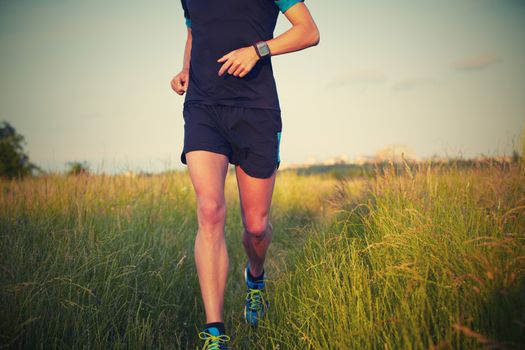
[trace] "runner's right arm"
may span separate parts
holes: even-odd
[[[185,70],[189,71],[190,61],[191,55],[192,39],[192,35],[191,22],[187,22],[190,20],[186,19],[187,31],[187,36],[183,61],[183,70]]]
[[[192,37],[191,20],[189,14],[185,5],[185,0],[181,0],[183,6],[184,12],[185,21],[187,29],[187,37],[185,45],[184,55],[183,60],[183,66],[181,72],[174,77],[171,82],[171,87],[177,94],[182,95],[187,91],[189,79],[189,70],[191,57]]]
[[[186,69],[189,71],[190,60],[190,56],[192,40],[191,19],[191,18],[186,2],[186,0],[181,0],[181,3],[183,10],[185,22],[187,28],[187,32],[188,32],[186,44],[185,51],[184,55],[183,70]]]

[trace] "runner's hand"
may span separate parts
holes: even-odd
[[[172,88],[177,94],[182,95],[187,91],[189,79],[189,70],[183,70],[175,76],[171,81],[171,86]]]
[[[253,46],[250,46],[237,49],[230,52],[218,59],[217,62],[224,62],[219,71],[217,75],[221,76],[227,71],[228,73],[242,78],[243,77],[250,72],[253,67],[257,62],[259,58]]]

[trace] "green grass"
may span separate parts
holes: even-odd
[[[401,177],[388,173],[370,182],[367,187],[367,200],[360,205],[348,201],[349,196],[342,196],[341,206],[346,208],[332,226],[315,234],[294,257],[294,262],[275,284],[272,321],[266,325],[271,345],[283,348],[340,349],[353,348],[396,349],[506,347],[524,347],[525,305],[524,283],[525,261],[525,177],[518,167],[506,172],[496,169],[480,170],[435,169],[422,167]]]
[[[225,322],[232,338],[231,347],[237,349],[344,349],[348,348],[395,349],[517,348],[525,346],[525,171],[518,165],[472,169],[424,166],[415,167],[401,174],[387,171],[367,180],[348,180],[317,176],[300,176],[288,171],[278,174],[271,214],[275,233],[266,264],[271,313],[255,333],[241,320],[245,285],[242,274],[246,259],[241,242],[241,220],[235,176],[228,174],[226,192],[228,208],[226,230],[230,267],[225,304]],[[0,320],[0,344],[13,348],[141,348],[195,349],[199,343],[197,335],[205,319],[193,258],[193,244],[197,227],[194,192],[187,173],[173,173],[150,177],[98,176],[63,177],[56,175],[17,182],[1,182],[0,199],[0,297],[2,305]]]

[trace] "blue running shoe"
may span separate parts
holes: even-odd
[[[199,333],[199,338],[205,340],[204,346],[203,346],[202,350],[228,350],[226,343],[230,341],[230,337],[226,335],[220,333],[219,329],[215,327],[211,327],[204,329],[204,331]]]
[[[264,273],[262,279],[253,282],[249,280],[248,276],[249,266],[249,262],[245,268],[245,272],[244,274],[247,287],[247,292],[245,302],[244,315],[246,322],[255,327],[257,326],[259,319],[264,317],[269,306],[269,302],[266,300],[265,285],[265,278]]]

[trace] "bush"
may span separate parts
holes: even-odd
[[[80,175],[86,175],[90,173],[89,166],[87,162],[81,162],[75,161],[73,162],[69,162],[66,164],[70,167],[69,168],[66,173],[67,175],[71,175],[75,176]]]
[[[41,169],[29,161],[29,157],[25,154],[24,147],[25,142],[24,137],[16,132],[15,128],[11,126],[8,122],[4,121],[2,127],[0,127],[0,177],[11,179],[12,178],[21,178],[28,175],[32,175],[34,171],[41,171]]]

